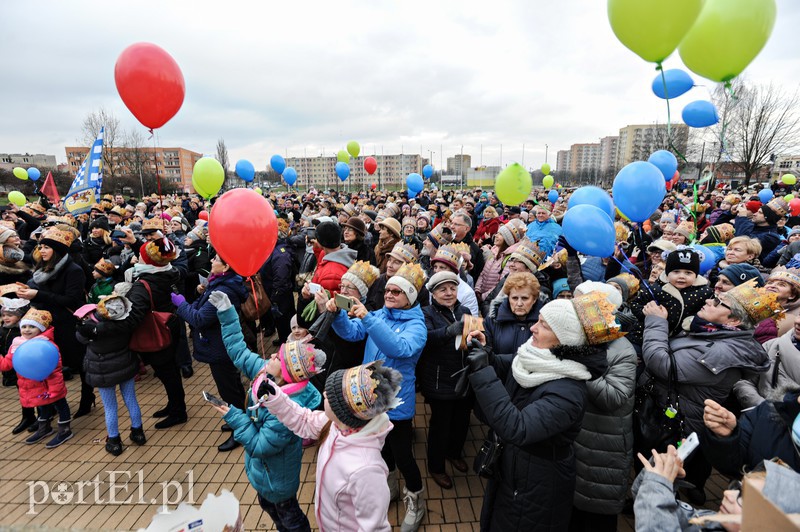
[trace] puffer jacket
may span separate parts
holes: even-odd
[[[533,242],[538,242],[539,248],[548,256],[552,254],[554,250],[559,238],[563,232],[562,228],[552,217],[543,223],[535,220],[529,223],[526,233],[527,238]]]
[[[273,306],[279,309],[287,318],[294,314],[295,307],[293,293],[294,278],[293,274],[294,268],[292,249],[287,245],[286,240],[280,239],[276,245],[272,253],[259,271],[265,292]]]
[[[279,503],[295,496],[299,487],[302,453],[302,440],[294,434],[266,407],[259,407],[255,412],[232,407],[223,418],[233,429],[234,439],[245,447],[245,470],[250,482],[259,494],[272,503]],[[232,307],[218,313],[225,347],[235,366],[248,378],[253,380],[265,366],[266,361],[246,348],[236,308]],[[314,386],[306,385],[290,395],[291,400],[306,408],[317,408],[322,398]],[[247,393],[247,408],[253,405],[251,394]]]
[[[417,373],[420,379],[419,386],[421,392],[426,399],[445,400],[458,399],[459,397],[455,392],[455,386],[460,377],[452,375],[463,369],[465,362],[465,353],[454,346],[455,336],[446,334],[446,328],[454,322],[461,321],[465,314],[469,315],[470,311],[457,301],[452,310],[433,301],[429,306],[422,309],[428,331],[428,337],[419,362],[420,367]]]
[[[473,236],[474,241],[480,245],[491,242],[492,237],[497,233],[502,223],[501,219],[498,217],[487,219],[483,219],[478,226]],[[483,241],[487,239],[487,243]]]
[[[394,368],[402,374],[403,380],[398,396],[404,403],[388,413],[391,420],[402,420],[411,419],[415,412],[415,368],[427,340],[427,330],[423,314],[419,305],[415,305],[408,309],[391,309],[383,308],[369,313],[362,319],[348,319],[346,312],[340,309],[333,322],[333,329],[342,339],[352,342],[367,338],[363,364],[383,359],[386,367]]]
[[[506,297],[499,306],[495,316],[486,316],[484,323],[487,345],[491,346],[494,353],[503,354],[516,353],[517,349],[531,338],[530,329],[539,317],[539,312],[544,303],[538,298],[524,320],[518,320],[511,310],[509,302]]]
[[[80,332],[76,333],[77,340],[87,346],[83,367],[87,384],[97,388],[113,387],[133,378],[139,372],[139,358],[131,352],[129,345],[132,331],[130,323],[126,321],[100,320],[96,322],[92,338],[85,338]]]
[[[508,247],[501,252],[497,252],[497,247],[492,247],[492,258],[486,261],[483,269],[475,284],[474,290],[477,298],[480,302],[484,301],[486,297],[497,285],[502,275],[502,271],[506,261],[510,255],[517,247]]]
[[[606,350],[608,367],[604,375],[587,383],[588,401],[580,432],[575,441],[577,480],[573,506],[583,511],[602,514],[617,514],[622,511],[627,493],[633,458],[632,414],[633,410],[637,360],[636,353],[629,341],[623,337],[608,344]]]
[[[211,280],[205,292],[193,303],[184,302],[176,310],[177,315],[187,322],[191,328],[194,358],[200,362],[209,363],[216,363],[224,361],[228,357],[223,341],[221,329],[216,309],[209,300],[210,294],[215,291],[223,292],[228,296],[234,308],[238,309],[247,297],[247,290],[241,277],[233,273],[229,273]]]
[[[388,279],[387,274],[383,273],[379,277],[369,288],[366,299],[365,305],[369,311],[378,310],[384,306],[384,292]],[[423,308],[429,305],[431,301],[431,297],[429,292],[424,284],[418,294],[417,301]]]
[[[697,333],[682,333],[670,339],[667,320],[653,315],[645,317],[644,329],[643,358],[645,369],[638,383],[645,384],[651,376],[655,377],[655,389],[662,404],[666,404],[670,362],[669,351],[673,353],[677,368],[677,390],[680,397],[680,410],[684,417],[687,435],[694,431],[701,435],[704,427],[703,418],[704,400],[711,399],[721,404],[726,400],[734,385],[750,372],[756,373],[765,372],[769,367],[769,359],[765,350],[754,338],[752,330],[727,330]]]
[[[764,344],[764,348],[767,352],[770,360],[770,367],[768,371],[754,375],[740,381],[734,385],[734,392],[742,408],[753,408],[765,400],[780,401],[787,391],[800,388],[800,351],[793,341],[795,332],[791,330],[783,335]]]
[[[355,261],[357,255],[356,251],[348,248],[342,248],[328,254],[321,250],[315,250],[318,265],[311,281],[318,284],[332,293],[338,293],[342,275],[347,272],[349,268]]]
[[[17,383],[21,406],[26,407],[38,407],[51,404],[67,396],[67,390],[63,378],[61,356],[59,352],[57,366],[49,376],[43,381],[36,381],[26,378],[17,372]],[[16,349],[27,340],[20,336],[13,340],[8,354],[0,359],[0,371],[10,371],[13,367],[13,356]],[[54,345],[54,328],[50,327],[36,337],[47,340]]]

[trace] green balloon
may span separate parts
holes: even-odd
[[[347,151],[343,150],[339,150],[337,154],[337,159],[339,162],[343,162],[349,164],[350,160],[350,155]]]
[[[546,175],[543,179],[543,186],[546,188],[550,188],[553,186],[554,182],[554,178],[550,175]]]
[[[219,161],[212,157],[203,157],[196,162],[193,170],[192,183],[197,192],[202,196],[207,199],[214,196],[221,188],[224,182],[225,176],[224,170]]]
[[[26,170],[20,167],[15,167],[13,170],[13,175],[18,178],[22,180],[28,180],[28,175]]]
[[[24,194],[18,191],[12,191],[8,193],[8,197],[9,201],[20,207],[24,206],[27,200]]]
[[[353,158],[357,158],[360,152],[360,146],[358,142],[354,141],[350,141],[347,145],[347,151]],[[342,161],[345,162],[349,162],[347,161]]]
[[[789,185],[794,185],[797,183],[797,179],[795,175],[791,174],[784,174],[781,179],[784,184]]]
[[[497,177],[495,183],[495,190],[500,201],[507,205],[519,205],[527,199],[532,189],[532,177],[519,163],[513,163],[504,169]]]
[[[761,51],[768,40],[774,26],[777,10],[774,0],[707,0],[695,24],[680,44],[679,53],[686,66],[696,74],[717,82],[727,82],[739,75]]]
[[[551,171],[551,167],[548,163],[544,163],[541,167],[541,171],[545,176],[549,175]]]
[[[787,202],[791,201],[796,198],[795,197],[793,194],[789,194],[785,196],[784,195],[784,200]]]
[[[703,4],[703,0],[608,0],[608,17],[613,31],[621,43],[648,62],[661,63],[676,49],[697,18]]]

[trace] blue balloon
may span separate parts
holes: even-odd
[[[588,256],[609,257],[614,253],[616,236],[614,224],[603,210],[593,205],[583,204],[569,209],[564,216],[562,222],[563,233],[570,245],[578,251]]]
[[[574,191],[568,202],[568,209],[574,208],[575,206],[587,204],[592,205],[601,209],[608,215],[612,221],[615,217],[615,209],[613,201],[606,191],[596,186],[583,186]]]
[[[422,170],[422,174],[426,179],[430,179],[430,178],[433,174],[434,170],[432,166],[428,164],[424,166]]]
[[[407,190],[407,198],[410,199],[415,198],[418,193],[418,192],[408,189]]]
[[[35,181],[39,179],[41,175],[41,173],[38,169],[34,167],[31,167],[27,169],[27,173],[30,180]]]
[[[287,167],[284,171],[282,175],[283,178],[289,186],[293,186],[297,179],[297,174],[296,170],[292,167]]]
[[[416,173],[412,173],[408,175],[406,182],[408,189],[418,193],[422,191],[424,187],[424,181],[421,175]]]
[[[47,340],[34,338],[21,344],[16,350],[13,356],[12,364],[16,372],[20,375],[28,379],[36,381],[43,381],[55,370],[59,362],[59,352],[57,347],[51,342]]]
[[[772,190],[768,188],[764,189],[763,189],[758,192],[758,196],[761,202],[765,204],[772,200],[774,196],[774,194]]]
[[[717,261],[715,256],[713,252],[709,249],[702,245],[696,244],[691,246],[700,256],[701,261],[700,264],[700,269],[699,271],[700,275],[705,275],[709,271],[715,266]]]
[[[661,172],[665,181],[670,181],[677,170],[678,162],[674,154],[666,150],[658,150],[649,157],[648,162],[656,166]]]
[[[250,182],[254,179],[255,171],[254,165],[248,160],[238,160],[235,166],[235,173],[242,179],[247,182]]]
[[[335,168],[336,173],[340,180],[344,182],[348,178],[350,174],[350,168],[348,164],[340,161],[336,163]]]
[[[694,82],[688,73],[680,69],[671,69],[663,72],[664,80],[660,74],[655,77],[652,84],[652,90],[656,96],[663,99],[679,97],[693,88]],[[666,81],[667,92],[665,95],[664,86],[664,81]]]
[[[665,180],[660,170],[650,162],[636,161],[625,166],[616,176],[612,187],[613,199],[617,208],[632,221],[641,223],[648,219],[659,207],[664,198],[666,191]]]
[[[558,191],[554,190],[550,190],[548,193],[548,199],[553,205],[558,200],[559,196]]]
[[[711,102],[703,100],[699,100],[690,103],[685,106],[682,112],[682,117],[685,124],[694,128],[702,128],[714,125],[719,122],[719,119],[716,108]]]
[[[271,157],[270,162],[270,166],[273,170],[279,174],[282,174],[286,167],[286,163],[283,157],[277,154]]]

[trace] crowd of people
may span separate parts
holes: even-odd
[[[712,467],[733,479],[774,457],[800,472],[800,442],[791,435],[800,411],[800,224],[780,195],[763,205],[753,189],[671,192],[651,219],[639,224],[617,219],[615,253],[610,257],[584,257],[562,234],[561,222],[571,190],[564,189],[554,204],[541,189],[520,205],[504,205],[491,190],[425,191],[414,197],[384,191],[267,193],[277,217],[277,245],[258,273],[270,308],[257,323],[241,312],[254,290],[215,250],[206,225],[214,203],[189,194],[134,199],[107,195],[87,213],[75,216],[45,201],[3,208],[0,226],[0,278],[3,386],[18,388],[22,419],[12,431],[29,443],[54,448],[71,439],[74,419],[93,413],[99,393],[107,427],[106,452],[120,456],[128,443],[146,445],[145,425],[136,397],[136,382],[151,369],[165,388],[165,406],[154,413],[156,431],[179,426],[188,420],[183,381],[193,376],[193,361],[208,364],[221,404],[222,453],[244,446],[246,474],[278,530],[310,530],[309,521],[297,502],[302,448],[317,445],[315,519],[321,530],[389,530],[388,510],[391,500],[403,499],[402,531],[416,531],[427,513],[421,463],[441,489],[453,489],[452,471],[477,473],[488,479],[480,518],[482,530],[616,530],[620,513],[633,510],[644,531],[654,515],[688,528],[675,497],[701,507]],[[44,338],[61,352],[58,367],[42,381],[14,373],[13,354],[31,338]],[[425,457],[415,456],[413,442],[417,392],[431,408]],[[474,464],[465,462],[464,447],[473,413],[486,429],[486,440]],[[693,432],[700,446],[683,462],[674,449]],[[117,386],[130,416],[130,437],[121,437]],[[64,382],[76,376],[82,381],[76,409]],[[265,357],[260,335],[273,336],[274,355]],[[726,513],[742,511],[727,500]],[[631,471],[640,472],[631,492]]]

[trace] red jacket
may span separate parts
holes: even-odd
[[[314,252],[317,258],[318,265],[311,281],[321,285],[328,290],[331,294],[338,293],[342,277],[355,261],[356,255],[356,251],[348,248],[343,248],[326,255],[322,249],[315,249]]]
[[[491,246],[492,244],[491,240],[488,242],[484,242],[485,239],[493,237],[498,231],[501,224],[501,219],[498,217],[487,219],[484,218],[478,226],[472,240],[478,243],[487,244]]]
[[[55,370],[43,381],[35,381],[18,374],[18,386],[20,398],[20,402],[23,407],[37,407],[51,404],[60,399],[66,397],[67,391],[63,378],[61,357],[59,351],[58,364]],[[9,353],[4,357],[0,355],[0,370],[7,371],[13,368],[13,355],[15,350],[26,341],[23,337],[18,337],[13,340]],[[54,328],[50,327],[37,337],[46,339],[55,345],[53,341]]]

